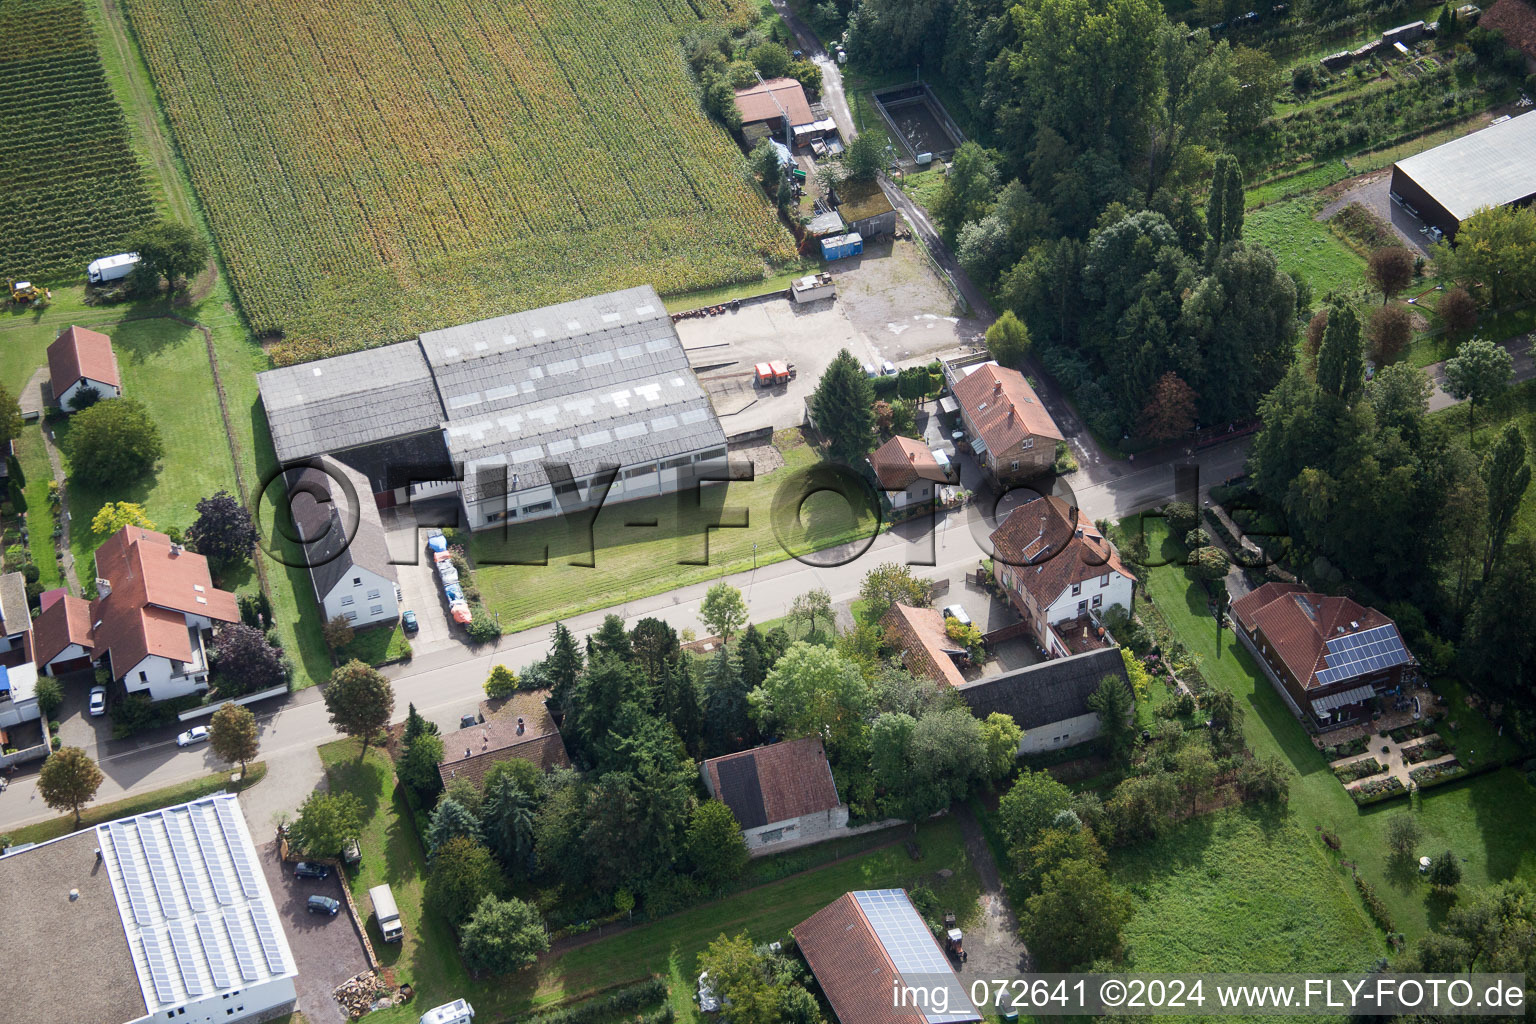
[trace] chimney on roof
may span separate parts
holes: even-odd
[[[1008,408],[1008,421],[1011,425],[1015,415],[1015,408],[1011,403]]]
[[[994,380],[993,394],[996,395],[1001,394],[1002,388],[1002,384],[1001,380]]]
[[[517,727],[516,731],[518,735],[524,734],[525,728],[524,718],[520,717],[517,720]]]
[[[909,462],[915,463],[915,453],[908,452]]]
[[[172,543],[170,546],[170,556],[173,557],[179,556],[183,550],[183,546],[178,543]]]
[[[1350,623],[1351,630],[1358,630],[1360,627],[1358,621],[1353,621],[1353,619]]]
[[[472,752],[470,747],[466,747],[465,756],[466,758],[471,756]]]
[[[1084,529],[1080,526],[1075,529],[1075,537],[1080,538],[1084,536]]]
[[[98,597],[103,599],[109,596],[111,592],[111,585],[110,581],[104,578],[96,578],[96,585]]]

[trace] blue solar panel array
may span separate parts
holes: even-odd
[[[899,974],[904,975],[947,975],[953,978],[953,968],[927,926],[914,909],[905,891],[900,889],[856,891],[853,895]],[[923,1007],[923,1013],[929,1024],[976,1020],[977,1016],[959,983],[956,979],[949,1000],[950,1013],[942,1013]],[[932,979],[924,979],[926,984],[933,984]]]
[[[1325,659],[1327,667],[1317,672],[1317,679],[1320,685],[1327,685],[1407,663],[1411,659],[1393,625],[1383,625],[1327,641]]]

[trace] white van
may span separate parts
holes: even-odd
[[[370,888],[369,895],[381,934],[386,942],[397,942],[403,940],[403,927],[398,909],[389,886],[386,883]]]

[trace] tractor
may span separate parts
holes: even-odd
[[[51,301],[51,291],[35,286],[30,281],[8,281],[9,301],[19,306],[34,305],[40,307]]]
[[[963,933],[957,925],[956,914],[952,911],[944,913],[945,943],[945,952],[961,963],[966,962],[967,954],[963,947]]]

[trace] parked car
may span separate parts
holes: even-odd
[[[461,718],[460,728],[471,728],[477,724],[477,716],[474,714],[463,714]]]
[[[96,686],[91,688],[89,695],[89,715],[94,716],[102,716],[106,710],[106,690],[104,686]]]
[[[964,626],[968,626],[972,625],[972,621],[970,617],[963,607],[959,603],[945,607],[943,610],[943,615],[946,619],[950,618],[954,619]]]
[[[862,364],[862,368],[867,378],[874,378],[879,376],[878,372],[875,367],[868,363]]]
[[[898,375],[898,368],[889,360],[884,360],[881,365],[881,376],[894,376]]]
[[[298,862],[293,869],[295,878],[322,880],[329,877],[330,869],[325,865],[309,862]]]
[[[413,610],[406,610],[402,616],[402,623],[404,632],[408,635],[415,635],[419,628],[418,620]]]
[[[306,910],[310,913],[319,913],[334,916],[339,912],[340,902],[336,899],[320,895],[310,895],[307,900]]]
[[[186,747],[207,741],[209,737],[208,726],[197,726],[178,735],[176,740],[178,747]]]

